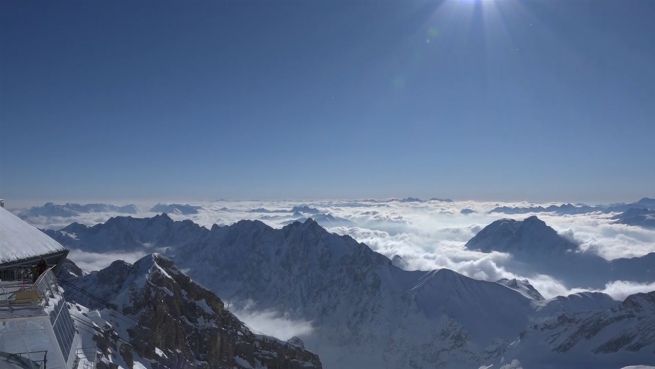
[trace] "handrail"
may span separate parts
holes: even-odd
[[[18,286],[14,291],[3,291],[2,295],[6,295],[6,299],[0,299],[0,308],[7,308],[11,309],[18,308],[36,308],[44,306],[47,300],[48,296],[53,296],[58,287],[53,271],[53,267],[50,267],[39,276],[33,284]]]
[[[14,353],[10,353],[0,352],[0,357],[4,357],[8,361],[16,361],[32,369],[47,369],[47,350],[40,351],[22,352]],[[39,355],[43,354],[43,359],[39,359],[35,360],[31,358],[35,355]],[[37,366],[33,365],[36,364]]]
[[[56,279],[53,272],[54,267],[50,267],[40,275],[37,279],[34,284],[39,291],[45,296],[48,291],[51,295],[54,294],[53,289],[57,289],[57,284]]]

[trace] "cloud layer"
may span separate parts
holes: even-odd
[[[251,302],[242,307],[230,306],[229,302],[227,306],[230,311],[256,333],[265,335],[274,336],[283,340],[288,340],[293,337],[304,337],[308,336],[312,333],[313,329],[311,322],[300,320],[293,320],[286,314],[271,310],[257,310]]]
[[[89,272],[102,269],[110,265],[113,261],[122,260],[129,263],[133,263],[146,255],[144,252],[120,253],[95,253],[78,250],[71,250],[68,256],[68,258],[72,260],[85,272]]]

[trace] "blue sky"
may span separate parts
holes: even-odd
[[[280,1],[61,1],[35,2],[4,0],[0,5],[0,197],[11,199],[137,199],[141,198],[244,199],[417,196],[437,196],[464,199],[602,201],[632,200],[655,192],[655,1],[545,1],[494,0],[396,1],[382,0]]]

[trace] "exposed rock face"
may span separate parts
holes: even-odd
[[[649,313],[649,312],[655,314],[655,291],[648,293],[639,293],[632,295],[628,296],[624,301],[622,305],[624,309],[626,309],[638,312]],[[655,316],[652,317],[655,319]]]
[[[81,268],[78,267],[75,263],[68,259],[64,259],[55,269],[56,275],[58,279],[68,280],[73,279],[80,277],[84,274]]]
[[[299,345],[280,341],[274,338],[253,334],[247,327],[225,308],[223,302],[211,292],[201,287],[175,268],[170,260],[158,255],[149,255],[131,265],[121,261],[115,262],[105,269],[80,278],[73,283],[84,291],[92,291],[93,297],[72,293],[70,297],[88,307],[98,309],[106,309],[109,304],[129,319],[118,319],[112,322],[113,329],[128,332],[130,346],[136,355],[149,361],[153,368],[166,368],[179,367],[181,362],[200,368],[217,369],[241,367],[284,368],[296,369],[305,368],[321,368],[321,363],[316,355],[305,350]],[[106,347],[110,347],[114,334],[108,333],[103,338]],[[122,359],[128,364],[133,360],[121,351]]]
[[[585,312],[569,310],[568,312],[555,314],[552,318],[544,320],[532,325],[522,336],[521,343],[507,353],[507,355],[516,356],[527,367],[564,367],[571,365],[577,361],[579,366],[598,368],[614,368],[637,363],[652,363],[655,351],[655,292],[631,295],[621,303],[614,303],[612,308],[594,310]],[[604,299],[600,296],[582,296],[583,298]],[[573,294],[573,302],[582,298]]]
[[[531,285],[528,280],[522,279],[524,280],[510,279],[504,278],[497,281],[497,283],[503,285],[516,291],[522,294],[527,297],[536,301],[543,301],[544,299],[540,292]]]

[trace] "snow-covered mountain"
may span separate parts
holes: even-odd
[[[312,220],[275,229],[257,221],[242,221],[227,227],[214,226],[211,230],[197,229],[185,238],[196,240],[192,243],[178,243],[167,231],[171,229],[191,229],[164,216],[146,219],[116,218],[106,224],[88,228],[67,229],[76,233],[63,240],[77,240],[76,246],[91,249],[85,242],[99,242],[98,235],[120,235],[100,244],[126,250],[140,242],[141,247],[169,247],[168,254],[195,279],[229,301],[235,307],[254,303],[258,309],[284,312],[292,319],[310,320],[315,328],[310,337],[304,337],[308,348],[319,353],[328,368],[372,368],[445,367],[456,363],[476,365],[482,360],[492,359],[500,346],[511,341],[527,323],[530,301],[519,293],[498,284],[474,280],[447,270],[426,273],[404,271],[392,265],[390,260],[349,237],[329,233]],[[122,245],[114,243],[124,240]]]
[[[540,258],[545,256],[558,255],[573,252],[577,249],[577,244],[561,236],[544,222],[535,216],[530,216],[521,221],[510,219],[502,219],[494,222],[484,228],[465,244],[467,248],[485,252],[498,251],[529,257]]]
[[[317,351],[328,368],[428,368],[478,365],[486,360],[497,360],[502,347],[512,341],[526,325],[532,307],[530,300],[517,292],[495,283],[475,280],[445,269],[431,272],[408,272],[395,267],[388,259],[349,237],[329,233],[312,220],[302,223],[295,223],[278,230],[256,221],[243,221],[231,226],[213,228],[210,236],[202,242],[179,250],[175,257],[194,278],[235,303],[254,302],[261,310],[274,309],[295,318],[311,321],[315,327],[314,333],[305,339],[309,348]]]
[[[154,368],[188,367],[217,369],[238,368],[283,368],[298,369],[321,368],[321,363],[316,355],[303,349],[301,341],[297,338],[290,342],[284,342],[271,337],[256,335],[225,308],[224,303],[210,291],[198,285],[175,267],[171,261],[154,253],[145,257],[133,264],[117,261],[100,271],[82,277],[70,262],[59,272],[69,300],[77,303],[76,319],[96,328],[95,340],[102,354],[102,361],[105,367],[112,367],[111,363],[131,367],[135,359]]]
[[[619,305],[619,303],[606,294],[597,292],[581,292],[565,296],[558,296],[548,300],[545,300],[541,303],[537,305],[537,311],[539,316],[557,316],[564,313],[572,314],[573,313],[580,313],[605,310],[610,309]]]
[[[523,220],[501,219],[493,222],[485,227],[466,243],[467,248],[484,252],[498,251],[511,254],[513,259],[507,263],[512,269],[525,275],[532,273],[542,273],[551,275],[566,282],[571,286],[589,286],[597,288],[601,288],[610,281],[617,280],[626,280],[648,282],[655,280],[655,253],[635,258],[622,258],[609,261],[589,252],[582,252],[577,243],[559,234],[536,216],[530,216]]]
[[[277,311],[287,317],[311,322],[314,331],[302,337],[309,349],[318,353],[326,368],[456,368],[509,363],[514,356],[523,362],[535,358],[561,357],[556,347],[548,344],[549,338],[532,333],[525,349],[522,338],[537,325],[563,314],[592,314],[614,306],[607,295],[560,300],[541,300],[537,291],[520,281],[485,282],[466,277],[449,270],[422,272],[400,270],[390,260],[351,238],[330,233],[311,220],[275,229],[257,221],[241,221],[229,226],[214,226],[209,230],[161,216],[147,219],[124,218],[108,222],[113,232],[103,231],[103,225],[68,230],[62,242],[77,240],[76,247],[94,249],[86,242],[98,242],[104,247],[162,249],[193,278],[228,301],[234,309],[246,306],[264,311]],[[577,368],[581,362],[596,360],[596,351],[579,346],[574,355],[563,355],[559,368]],[[605,355],[607,367],[635,364],[627,354]],[[532,221],[537,226],[523,227],[520,240],[529,239],[528,230],[545,226],[542,221]],[[130,235],[103,242],[101,234]],[[572,330],[576,327],[571,323],[556,329]],[[570,243],[558,249],[568,254]],[[183,229],[186,237],[171,235]]]
[[[535,301],[542,301],[545,299],[538,290],[531,285],[529,281],[524,279],[522,280],[512,279],[508,279],[504,278],[497,281],[497,283],[512,289],[520,293],[526,297]]]
[[[552,318],[532,324],[521,336],[519,341],[509,349],[506,355],[517,358],[526,368],[561,368],[565,367],[592,368],[618,368],[629,365],[655,364],[655,292],[632,295],[616,306],[601,310],[595,310],[584,312],[570,312],[555,314]]]
[[[71,248],[79,249],[96,252],[111,251],[132,251],[137,250],[152,251],[181,246],[185,244],[197,242],[210,231],[189,220],[179,221],[173,221],[166,213],[149,218],[113,217],[104,223],[88,226],[77,223],[73,223],[59,230],[44,230],[50,237]]]

